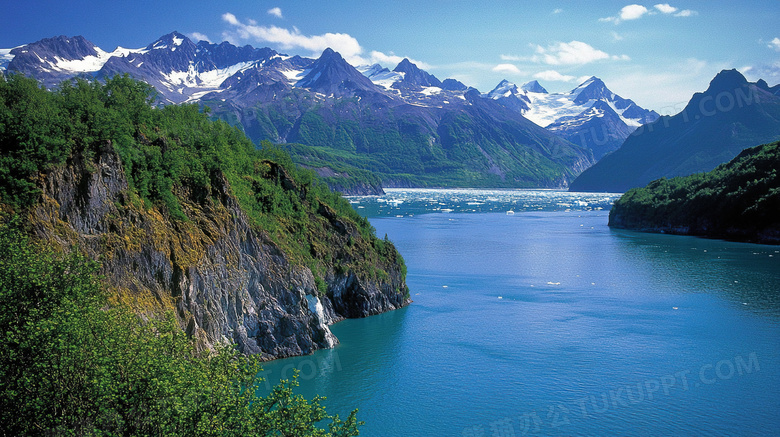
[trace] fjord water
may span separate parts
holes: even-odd
[[[266,363],[265,374],[271,384],[300,370],[300,393],[307,397],[323,394],[327,410],[345,416],[353,408],[359,408],[359,419],[365,421],[361,436],[665,435],[777,435],[780,431],[780,247],[614,230],[607,227],[608,207],[617,196],[538,191],[394,190],[382,198],[353,198],[355,208],[369,217],[379,236],[388,235],[405,258],[413,303],[407,308],[364,319],[342,321],[331,328],[342,344],[314,355]]]

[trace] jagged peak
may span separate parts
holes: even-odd
[[[186,36],[176,31],[170,33],[162,36],[152,43],[147,46],[145,50],[166,49],[174,50],[177,48],[184,45],[195,47],[195,44]]]
[[[421,70],[419,68],[407,58],[404,58],[395,68],[393,71],[396,72],[408,72],[417,70]]]
[[[548,92],[545,88],[541,86],[537,80],[533,80],[524,84],[520,88],[525,91],[537,93],[548,94]]]
[[[597,100],[601,99],[612,100],[617,97],[612,91],[607,88],[605,83],[599,77],[592,76],[581,84],[578,87],[571,91],[571,95],[575,98],[574,102],[580,104],[592,99]]]
[[[97,47],[90,41],[80,35],[69,37],[65,35],[60,35],[55,37],[45,38],[38,41],[12,49],[11,53],[22,51],[26,48],[29,49],[33,49],[41,47],[51,48],[64,47],[76,47],[94,52]]]
[[[407,58],[404,58],[396,67],[393,71],[397,73],[404,73],[404,78],[392,86],[395,88],[402,87],[409,87],[414,88],[432,86],[441,87],[442,85],[441,81],[437,78],[429,73],[421,69]]]
[[[442,88],[446,90],[453,91],[466,91],[470,88],[464,84],[456,79],[449,78],[442,81]]]
[[[488,97],[489,96],[493,98],[498,98],[502,96],[507,92],[512,92],[512,94],[516,93],[518,89],[517,85],[511,82],[504,78],[495,88],[488,93]]]
[[[747,80],[740,72],[735,69],[723,70],[714,77],[710,83],[706,93],[718,92],[726,90],[733,90],[749,83]]]
[[[343,60],[343,57],[337,52],[332,49],[333,48],[327,47],[322,53],[319,59],[322,60],[328,60],[332,59],[337,60]]]
[[[572,92],[573,93],[579,90],[585,89],[591,87],[606,87],[605,83],[599,78],[595,76],[592,76],[586,80],[576,87]]]

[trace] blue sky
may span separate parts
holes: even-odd
[[[579,1],[554,1],[529,4],[520,1],[428,0],[388,0],[379,3],[365,0],[191,1],[25,1],[5,0],[0,17],[0,48],[10,48],[55,35],[82,35],[108,52],[117,47],[139,48],[174,30],[195,38],[271,47],[281,52],[316,57],[326,47],[332,47],[353,63],[378,62],[392,69],[401,58],[408,57],[439,78],[455,78],[486,93],[504,78],[519,84],[535,79],[552,92],[573,89],[584,77],[599,76],[616,93],[663,114],[677,113],[696,91],[703,91],[718,71],[737,67],[752,81],[762,77],[772,85],[780,83],[780,1],[672,0],[668,3],[620,1],[585,2]]]

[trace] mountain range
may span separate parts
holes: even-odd
[[[752,84],[737,70],[724,70],[715,77],[704,92],[696,93],[681,112],[673,116],[665,116],[636,130],[619,149],[604,158],[580,175],[571,185],[571,191],[595,191],[624,192],[631,188],[644,186],[651,181],[663,177],[668,178],[709,171],[737,156],[743,149],[780,139],[780,84],[770,88],[763,79]]]
[[[564,187],[640,125],[658,116],[610,92],[601,80],[593,77],[568,94],[549,94],[536,81],[518,88],[505,81],[486,95],[453,79],[440,80],[405,58],[393,70],[377,65],[354,67],[329,48],[317,59],[283,55],[270,48],[238,47],[228,43],[195,42],[175,31],[140,49],[118,48],[108,53],[81,36],[48,38],[13,49],[0,50],[0,69],[32,76],[49,88],[73,77],[104,78],[126,73],[157,88],[161,104],[196,103],[209,107],[213,116],[240,127],[258,145],[264,138],[278,144],[291,144],[288,149],[299,164],[315,169],[335,188],[358,186],[375,174],[373,185],[410,186]]]
[[[379,194],[383,186],[486,187],[538,187],[593,191],[624,191],[657,178],[707,171],[737,155],[743,148],[778,139],[780,128],[778,112],[779,87],[761,81],[750,83],[737,71],[723,71],[704,93],[697,93],[679,115],[661,117],[610,91],[602,80],[593,76],[569,92],[551,94],[535,80],[519,86],[505,80],[485,94],[454,79],[440,80],[405,58],[391,70],[379,64],[352,66],[337,52],[327,48],[318,59],[284,55],[270,48],[238,47],[228,43],[195,42],[175,31],[140,49],[119,48],[107,53],[81,36],[48,38],[16,48],[0,50],[0,69],[32,76],[50,88],[70,78],[102,79],[124,73],[148,83],[159,91],[158,104],[195,103],[209,108],[211,116],[241,128],[257,145],[266,139],[285,148],[299,165],[315,170],[331,187],[349,194]]]
[[[536,80],[519,86],[505,80],[484,96],[498,102],[507,107],[520,113],[535,123],[582,147],[592,150],[597,160],[620,147],[624,140],[641,125],[655,121],[660,116],[654,111],[643,109],[630,100],[622,98],[608,89],[603,81],[596,77],[591,77],[568,93],[549,93]]]

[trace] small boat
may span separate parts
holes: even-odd
[[[513,215],[516,213],[512,210],[510,210],[506,212],[506,215]]]

